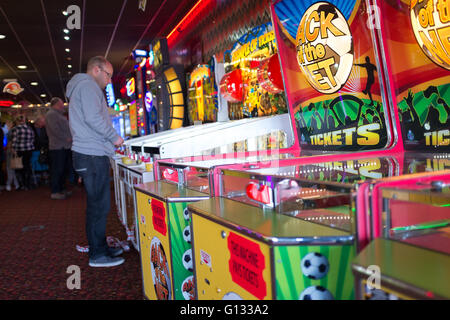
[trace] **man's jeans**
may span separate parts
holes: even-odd
[[[108,156],[97,156],[81,154],[73,151],[73,166],[78,175],[82,177],[87,196],[86,223],[86,231],[89,248],[89,258],[94,259],[108,254],[108,248],[106,240],[106,228],[107,216],[110,210],[110,162]]]
[[[50,179],[51,193],[62,193],[65,189],[66,178],[69,170],[70,162],[70,149],[60,149],[58,150],[49,150],[50,170]]]

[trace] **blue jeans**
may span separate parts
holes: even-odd
[[[78,175],[82,177],[87,196],[86,221],[86,232],[89,248],[89,258],[94,259],[99,257],[108,255],[108,246],[106,240],[106,228],[107,216],[110,210],[111,205],[110,192],[110,162],[108,156],[97,156],[81,154],[73,151],[73,166]]]

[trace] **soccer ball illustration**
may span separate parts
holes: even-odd
[[[223,296],[222,300],[243,300],[239,295],[234,292],[229,292],[227,293]]]
[[[345,85],[353,67],[353,40],[350,28],[343,14],[333,5],[327,2],[317,2],[308,8],[304,14],[300,22],[296,37],[297,55],[297,61],[303,73],[313,88],[322,93],[329,94],[339,91]]]
[[[183,255],[182,259],[183,265],[189,272],[193,272],[193,267],[192,250],[190,249],[188,249]]]
[[[185,220],[189,220],[190,216],[189,217],[189,212],[187,206],[183,211],[183,216]]]
[[[334,300],[334,299],[331,293],[325,288],[321,286],[311,286],[307,288],[300,294],[299,300]]]
[[[314,280],[323,278],[328,273],[329,267],[329,263],[327,258],[321,254],[316,252],[311,252],[306,255],[301,261],[301,267],[303,274],[309,278]]]
[[[188,242],[186,243],[191,243],[191,235],[190,226],[186,226],[183,231],[183,237],[184,241]]]

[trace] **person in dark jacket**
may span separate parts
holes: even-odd
[[[65,185],[67,174],[70,170],[71,158],[71,150],[72,138],[69,125],[69,122],[64,113],[64,103],[60,98],[56,97],[51,99],[50,105],[50,109],[47,113],[45,119],[46,128],[49,139],[49,152],[51,199],[62,200],[70,196],[71,192],[66,190]]]

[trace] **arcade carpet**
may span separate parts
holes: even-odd
[[[0,196],[0,300],[67,300],[71,299],[86,300],[143,300],[139,253],[130,245],[130,252],[124,252],[125,263],[119,266],[108,268],[92,268],[88,266],[88,254],[77,251],[76,245],[86,246],[88,242],[85,238],[85,191],[80,187],[74,187],[72,196],[65,200],[51,200],[49,187],[43,186],[37,189],[26,191],[1,191]],[[117,216],[113,200],[112,210],[109,215],[106,235],[115,237],[120,240],[126,240],[126,234]],[[74,276],[73,271],[67,272],[70,265],[80,266],[80,289],[69,289],[67,284],[69,278]],[[69,281],[73,285],[75,281]]]

